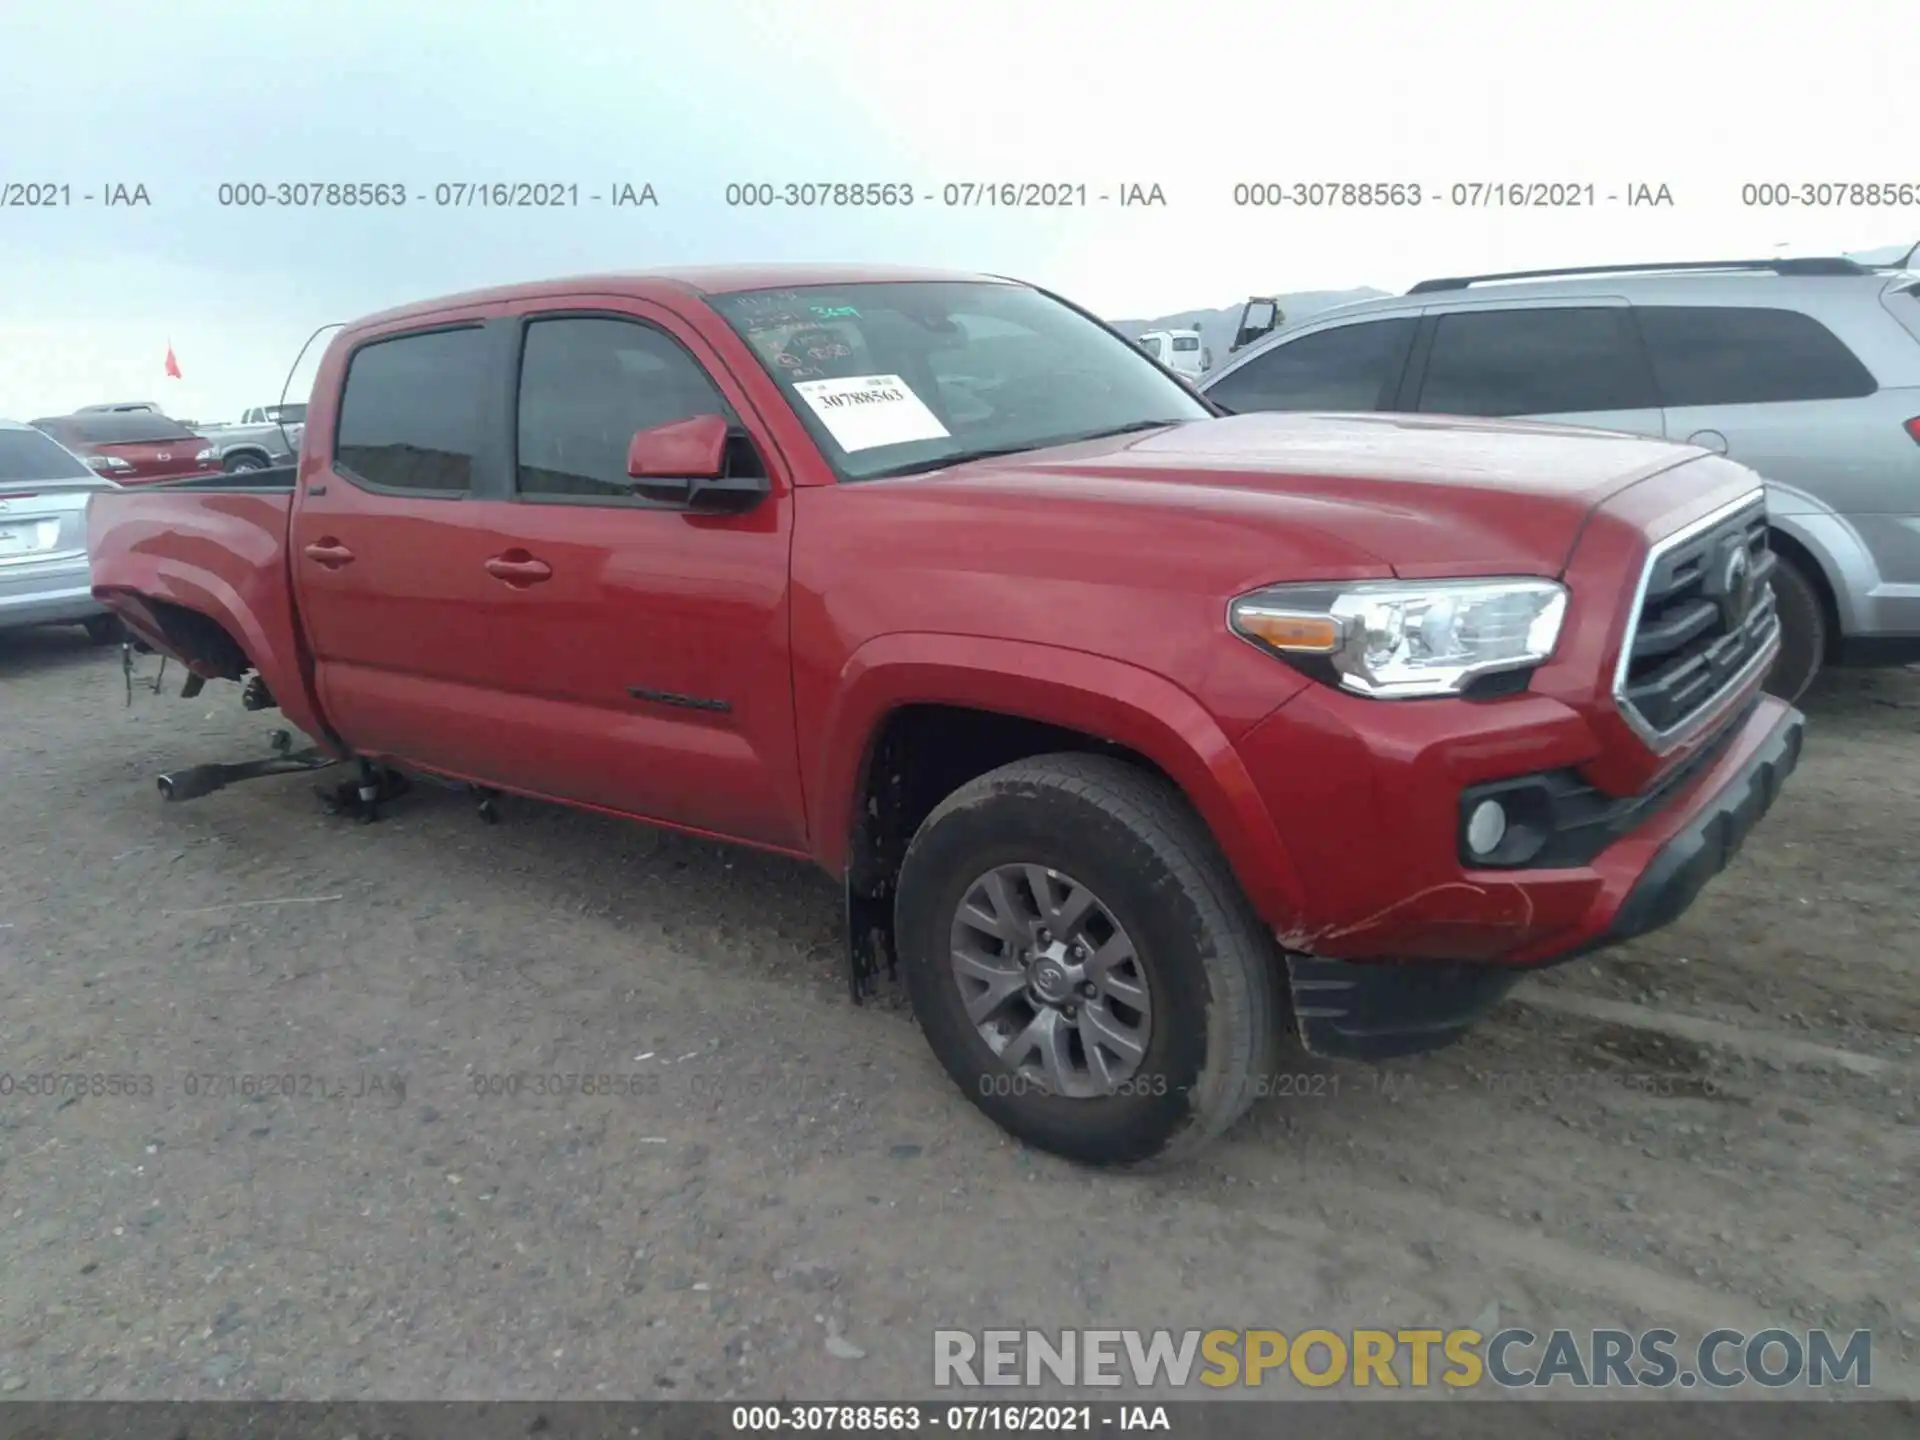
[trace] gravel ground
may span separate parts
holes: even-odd
[[[492,828],[458,794],[425,788],[371,827],[329,819],[299,775],[165,807],[152,776],[176,765],[262,754],[271,725],[218,684],[194,701],[122,688],[117,655],[55,630],[0,636],[0,1074],[121,1074],[136,1093],[0,1097],[0,1388],[11,1398],[892,1397],[929,1394],[936,1327],[1461,1325],[1872,1328],[1877,1389],[1913,1393],[1920,1355],[1916,1201],[1920,1008],[1920,675],[1837,674],[1807,700],[1813,735],[1799,774],[1737,864],[1680,925],[1640,943],[1532,980],[1466,1044],[1380,1072],[1290,1059],[1292,1078],[1195,1167],[1150,1179],[1093,1174],[1022,1149],[976,1114],[934,1065],[898,996],[855,1009],[841,982],[837,890],[807,868],[555,808],[509,802]],[[634,1076],[622,1094],[487,1093],[508,1072]],[[292,1076],[291,1094],[239,1095],[233,1076]]]

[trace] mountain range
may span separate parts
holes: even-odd
[[[1211,350],[1214,365],[1223,364],[1235,335],[1244,299],[1218,309],[1185,310],[1144,320],[1123,319],[1108,322],[1127,336],[1135,337],[1149,330],[1198,329],[1204,346]],[[1391,294],[1368,286],[1347,290],[1298,292],[1276,296],[1287,325],[1334,307]],[[1896,263],[1909,253],[1910,244],[1899,244],[1868,251],[1846,252],[1847,257],[1868,265]]]

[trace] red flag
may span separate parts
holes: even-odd
[[[182,373],[169,340],[165,360],[165,372],[168,377],[175,378],[182,378]]]

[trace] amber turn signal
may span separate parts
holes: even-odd
[[[1290,653],[1332,654],[1339,649],[1343,627],[1331,617],[1277,611],[1248,606],[1240,609],[1234,617],[1242,634],[1275,650]]]

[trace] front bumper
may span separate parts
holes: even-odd
[[[0,629],[46,624],[75,623],[105,613],[105,608],[92,596],[90,568],[84,556],[77,561],[0,567]]]
[[[1577,919],[1498,957],[1463,964],[1384,957],[1357,960],[1290,952],[1287,959],[1294,1010],[1302,1041],[1312,1054],[1372,1061],[1429,1050],[1450,1043],[1503,998],[1523,974],[1648,934],[1677,920],[1726,866],[1773,803],[1800,757],[1805,721],[1799,712],[1772,697],[1763,697],[1716,744],[1719,753],[1645,824],[1600,852],[1585,873],[1592,881],[1592,900]],[[1529,872],[1501,875],[1467,871],[1485,890],[1504,883],[1515,896],[1559,893],[1578,872]]]

